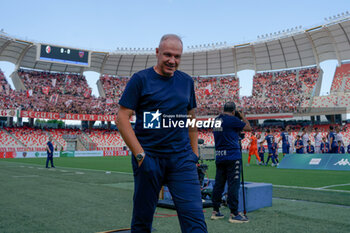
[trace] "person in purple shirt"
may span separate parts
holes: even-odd
[[[261,160],[262,164],[264,164],[264,157],[265,149],[263,145],[263,141],[262,143],[261,141],[258,149],[258,153]]]
[[[297,138],[295,142],[296,153],[299,154],[303,154],[303,149],[304,147],[302,139],[301,141],[301,136],[299,135],[297,135]]]
[[[264,142],[266,141],[267,142],[268,152],[268,156],[272,156],[273,152],[272,149],[272,145],[274,136],[271,133],[270,129],[267,129],[266,132],[267,136],[266,134]]]
[[[347,147],[347,153],[350,154],[350,143]]]
[[[117,118],[117,127],[123,139],[132,152],[132,165],[134,176],[133,212],[131,223],[131,232],[151,232],[154,213],[157,205],[160,191],[165,183],[170,191],[175,204],[182,232],[190,233],[194,232],[207,233],[207,228],[204,217],[202,199],[196,164],[198,160],[198,133],[196,127],[182,127],[178,124],[173,127],[167,127],[162,120],[166,118],[176,122],[182,122],[188,120],[195,121],[196,98],[194,88],[194,82],[191,76],[178,70],[183,50],[183,44],[179,36],[172,34],[167,34],[162,37],[156,52],[156,65],[135,73],[130,79],[119,101],[120,107]],[[130,117],[135,113],[136,117],[135,128],[133,129],[130,123]]]
[[[340,154],[345,154],[345,150],[343,144],[342,146],[342,141],[338,141],[337,153]]]
[[[330,131],[328,135],[329,146],[330,153],[337,153],[338,148],[338,144],[336,140],[336,136],[337,134],[338,133],[334,132],[334,128],[335,127],[331,126],[329,128]]]
[[[314,154],[315,152],[314,146],[312,145],[310,140],[307,141],[308,145],[306,146],[306,150],[308,154]]]
[[[271,149],[271,153],[272,151],[271,155],[269,152],[268,158],[265,165],[268,165],[269,160],[270,160],[271,158],[272,162],[271,166],[276,166],[278,165],[278,161],[277,144],[275,141],[274,137],[272,138]]]
[[[321,154],[322,153],[329,153],[329,144],[326,140],[326,137],[323,137],[322,140],[320,147]]]

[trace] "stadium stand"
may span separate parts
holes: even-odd
[[[25,127],[21,127],[17,128],[17,127],[12,128],[6,127],[5,130],[13,136],[26,147],[28,151],[44,151],[46,147],[46,143],[48,140],[48,136],[43,130],[34,128]]]
[[[297,70],[291,70],[276,72],[258,73],[253,78],[253,89],[251,97],[243,97],[241,102],[243,108],[249,114],[283,113],[290,112],[296,112],[299,107],[309,106],[312,92],[319,77],[319,70],[315,67],[312,68],[309,68]]]
[[[277,72],[259,73],[254,76],[253,81],[253,89],[251,97],[243,97],[241,102],[244,110],[249,114],[283,113],[290,112],[296,112],[299,107],[304,107],[310,104],[311,95],[319,76],[319,70],[315,67],[298,70],[290,70]]]
[[[338,106],[339,107],[350,107],[350,95],[342,95],[338,97],[337,107]]]
[[[109,130],[101,129],[94,129],[92,130],[88,130],[84,131],[87,136],[92,140],[92,142],[96,143],[98,151],[99,150],[111,150],[126,146],[126,145],[118,131]]]
[[[0,131],[0,151],[5,151],[7,147],[12,150],[25,151],[44,151],[49,135],[53,136],[54,140],[53,143],[57,150],[66,149],[66,143],[62,135],[81,135],[83,134],[96,145],[96,150],[119,150],[123,147],[126,146],[118,131],[103,129],[94,129],[82,131],[78,129],[41,129],[26,127],[6,127]],[[253,131],[265,137],[266,128],[269,128],[278,142],[280,138],[281,127],[277,126],[273,127],[255,127]],[[214,137],[211,129],[207,130],[200,129],[199,132],[199,138],[204,140],[204,145],[213,146],[214,144]],[[311,132],[309,137],[313,145],[314,143],[314,128],[319,128],[322,136],[327,137],[330,124],[324,125],[315,125],[310,128]],[[350,124],[347,124],[342,127],[343,140],[345,145],[350,144]],[[292,126],[291,134],[295,140],[297,134],[301,134],[301,125]],[[242,142],[243,149],[247,149],[249,144],[249,140],[251,133],[247,132]],[[281,148],[281,142],[278,147]]]
[[[225,76],[221,77],[193,77],[195,84],[195,88],[197,104],[197,115],[216,115],[222,111],[223,104],[228,101],[233,101],[239,104],[239,79],[233,76]]]
[[[230,100],[237,102],[239,102],[239,80],[233,76],[225,76],[221,77],[193,77],[195,84],[195,89],[197,100],[197,115],[215,115],[219,113],[225,101]],[[129,79],[128,77],[122,77],[106,75],[102,75],[100,79],[107,101],[117,103],[119,100]]]
[[[81,131],[77,129],[48,129],[48,133],[53,137],[53,139],[59,143],[59,148],[64,147],[62,148],[66,149],[67,145],[66,141],[63,139],[63,135],[80,135],[81,133]]]
[[[123,77],[107,75],[102,75],[100,78],[101,83],[105,93],[106,97],[112,99],[110,100],[118,102],[126,86],[126,85],[130,78],[128,77]]]
[[[14,149],[21,146],[6,130],[0,130],[0,151],[5,151],[5,149],[10,148],[14,148]]]
[[[350,79],[349,81],[350,75],[350,64],[342,64],[341,66],[337,67],[335,72],[331,87],[331,93],[338,92],[346,91],[350,91]]]
[[[337,101],[338,97],[334,95],[331,95],[327,96],[318,96],[313,98],[312,106],[315,108],[328,108],[337,106]]]
[[[69,113],[92,114],[102,115],[101,114],[115,115],[118,109],[118,105],[114,103],[107,103],[105,98],[101,97],[97,98],[91,95],[91,89],[88,85],[85,76],[74,74],[47,72],[28,70],[22,70],[24,69],[18,71],[18,75],[21,79],[26,89],[26,94],[24,95],[22,91],[17,100],[20,104],[21,108],[25,110],[31,110],[47,112]]]

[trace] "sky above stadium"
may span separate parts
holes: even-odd
[[[225,42],[229,45],[235,45],[243,43],[256,41],[258,36],[272,33],[295,27],[309,28],[326,23],[324,19],[350,10],[349,0],[337,0],[331,1],[321,0],[303,1],[299,0],[289,1],[239,1],[219,0],[215,1],[203,0],[129,0],[100,0],[96,1],[88,0],[61,0],[43,1],[35,0],[27,1],[26,0],[1,1],[0,30],[11,36],[25,40],[100,51],[114,51],[118,48],[156,48],[161,36],[168,33],[175,33],[182,36],[185,50],[189,46],[220,42]],[[321,66],[324,72],[323,84],[321,88],[321,95],[325,95],[329,92],[337,61],[322,61]],[[240,71],[238,75],[241,87],[240,95],[245,96],[251,95],[253,71]],[[93,89],[93,94],[98,95],[96,84],[99,74],[92,72],[85,72],[89,84]],[[9,76],[16,66],[7,62],[0,62],[0,67],[12,85]]]

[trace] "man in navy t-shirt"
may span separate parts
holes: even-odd
[[[297,138],[294,145],[295,145],[296,153],[299,154],[303,154],[304,152],[303,147],[304,149],[303,141],[301,140],[301,136],[299,135],[297,135]]]
[[[241,222],[248,222],[247,218],[238,213],[238,206],[240,182],[240,176],[242,161],[241,145],[238,141],[244,139],[239,137],[242,130],[251,131],[251,127],[248,121],[241,112],[237,112],[237,118],[236,115],[236,108],[235,103],[229,102],[224,105],[224,113],[219,115],[216,119],[222,122],[221,127],[213,129],[215,143],[216,157],[216,170],[215,183],[212,196],[213,208],[213,212],[211,218],[213,220],[219,219],[224,217],[219,210],[226,181],[228,184],[228,198],[227,200],[231,213],[228,221],[232,223]]]
[[[50,136],[46,146],[47,156],[46,164],[46,168],[49,168],[49,160],[51,164],[52,169],[53,168],[55,168],[55,167],[53,163],[53,157],[54,147],[52,143],[52,138],[53,140],[52,136]]]
[[[258,150],[259,156],[261,160],[262,164],[264,164],[264,157],[265,149],[263,145],[263,143],[261,140]]]
[[[120,106],[117,119],[117,126],[125,142],[133,153],[132,160],[134,175],[134,186],[133,213],[131,225],[131,232],[151,232],[153,217],[162,185],[167,184],[176,207],[182,232],[207,232],[203,211],[200,187],[196,165],[198,158],[198,133],[195,127],[185,127],[180,123],[188,120],[195,120],[195,112],[196,104],[193,79],[189,75],[177,70],[180,63],[183,47],[181,39],[177,35],[169,34],[162,37],[159,46],[156,50],[157,64],[153,67],[135,73],[129,81],[119,102]],[[135,110],[136,117],[135,130],[133,130],[129,120]]]
[[[328,135],[329,146],[330,148],[330,153],[337,153],[338,149],[338,144],[336,140],[336,136],[337,134],[338,133],[334,132],[334,128],[335,127],[331,126],[329,128],[330,131]]]
[[[283,127],[282,130],[281,134],[280,135],[280,141],[279,139],[278,144],[279,144],[281,140],[282,142],[282,149],[283,157],[287,154],[289,154],[289,147],[290,147],[288,139],[289,136],[288,131],[288,125],[287,127]]]
[[[271,133],[270,129],[267,129],[266,132],[267,135],[265,136],[265,140],[263,140],[267,142],[268,152],[268,156],[272,156],[273,155],[272,144],[274,136]]]
[[[312,145],[310,140],[307,141],[308,145],[306,146],[306,150],[308,154],[314,154],[315,152],[314,146]]]
[[[329,153],[329,143],[327,142],[325,136],[324,138],[323,136],[322,141],[320,145],[320,149],[321,153]]]

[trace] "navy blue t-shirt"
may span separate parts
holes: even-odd
[[[216,156],[216,162],[221,162],[231,160],[236,160],[242,158],[240,150],[239,135],[243,128],[245,127],[246,123],[243,122],[237,117],[225,114],[221,114],[215,119],[222,122],[221,128],[217,128],[213,129],[214,138],[215,142]]]
[[[163,118],[169,127],[168,119],[176,121],[181,120],[187,121],[186,112],[196,107],[196,103],[193,78],[181,71],[175,71],[173,77],[165,77],[160,75],[154,71],[153,67],[138,72],[134,74],[128,83],[119,102],[121,106],[134,110],[136,114],[135,134],[143,148],[146,152],[152,152],[156,154],[165,154],[186,152],[191,149],[188,128],[184,127],[177,127],[167,128],[163,127]],[[161,115],[153,115],[158,111]]]
[[[301,140],[296,140],[295,143],[295,147],[298,146],[304,146],[303,143],[303,141]],[[299,148],[301,149],[296,149],[296,153],[302,154],[303,152],[303,147]]]
[[[265,139],[267,142],[268,147],[271,148],[274,136],[270,134],[268,134],[265,138]]]
[[[332,137],[333,141],[332,139],[332,146],[331,144],[332,148],[335,147],[337,147],[337,143],[335,139],[337,134],[333,132],[330,132],[329,135],[329,144],[331,140]]]
[[[283,145],[288,145],[289,144],[288,140],[288,136],[289,136],[288,132],[281,132],[282,142]]]
[[[47,149],[47,153],[51,155],[52,154],[53,154],[54,149],[53,145],[51,141],[48,141],[47,144],[51,152],[50,153]]]

